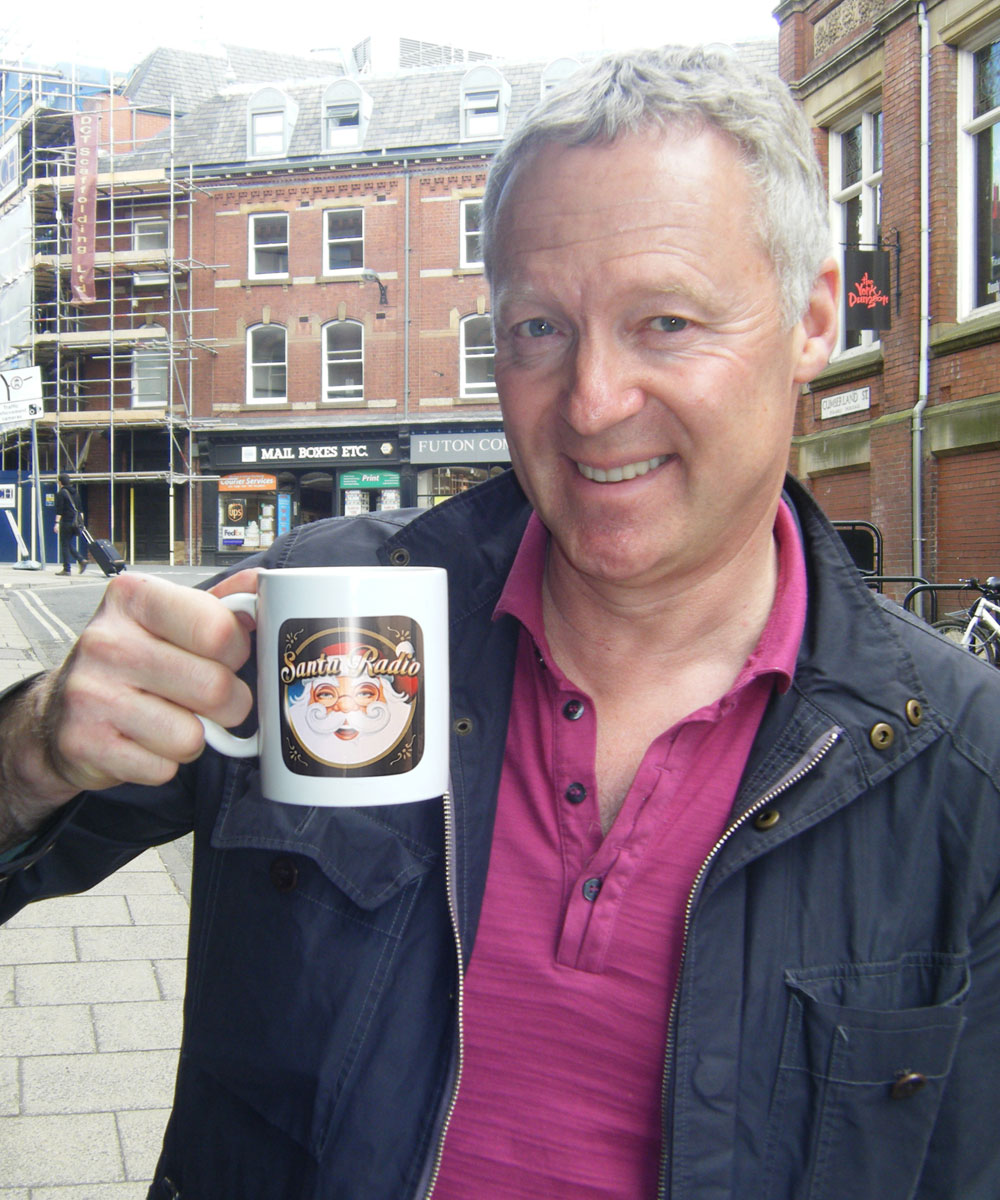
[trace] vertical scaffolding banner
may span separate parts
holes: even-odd
[[[74,114],[74,126],[76,157],[72,225],[71,279],[72,304],[93,303],[96,299],[94,288],[94,263],[96,224],[96,191],[99,114],[90,112]]]

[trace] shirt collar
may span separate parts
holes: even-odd
[[[780,692],[786,692],[791,684],[804,628],[807,602],[806,568],[800,533],[788,504],[781,498],[776,515],[774,533],[778,551],[778,571],[775,595],[768,620],[757,644],[744,665],[731,690],[735,691],[758,676],[771,673]],[[541,586],[550,535],[536,513],[532,512],[501,595],[494,610],[494,618],[507,614],[516,618],[530,634],[543,658],[551,666],[552,660],[544,630]]]

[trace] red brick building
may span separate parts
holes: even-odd
[[[940,582],[1000,573],[1000,524],[995,509],[1000,496],[1000,10],[994,0],[787,0],[778,7],[781,76],[790,84],[815,129],[816,146],[827,171],[836,254],[857,247],[887,251],[891,275],[885,297],[892,328],[846,332],[830,365],[804,394],[792,465],[835,519],[869,519],[884,533],[884,573],[921,576]]]

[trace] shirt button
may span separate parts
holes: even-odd
[[[602,880],[598,877],[593,877],[586,880],[582,886],[582,892],[584,899],[590,902],[595,901],[602,887]]]
[[[576,721],[583,715],[585,706],[582,700],[576,699],[571,699],[565,703],[562,709],[562,713],[566,719]]]
[[[298,880],[298,869],[293,859],[283,856],[274,859],[270,867],[270,880],[275,889],[280,892],[290,892],[296,888]]]
[[[587,795],[587,789],[582,783],[574,782],[567,787],[564,794],[566,800],[573,804],[579,804],[583,802]]]

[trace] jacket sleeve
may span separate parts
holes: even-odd
[[[1000,1097],[997,1093],[997,1065],[1000,1061],[1000,885],[980,919],[971,942],[969,991],[965,1006],[966,1022],[960,1037],[915,1200],[996,1200],[1000,1193]]]
[[[189,771],[181,771],[170,784],[160,788],[125,786],[103,793],[84,793],[65,806],[31,839],[0,863],[0,923],[4,922],[31,901],[88,890],[149,847],[169,841],[190,831],[193,819]]]

